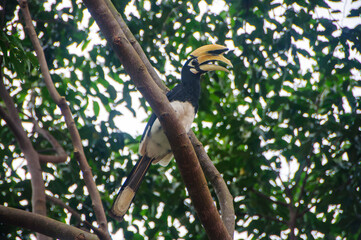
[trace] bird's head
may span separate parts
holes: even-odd
[[[222,62],[231,67],[233,67],[232,63],[222,55],[229,50],[227,47],[221,45],[215,44],[209,44],[211,45],[206,45],[199,48],[195,50],[190,54],[191,58],[185,63],[183,67],[183,71],[186,70],[195,75],[199,75],[211,71],[219,70],[222,71],[229,72],[228,69],[220,65],[214,64],[218,62]]]

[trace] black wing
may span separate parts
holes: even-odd
[[[152,113],[149,120],[148,121],[143,133],[140,143],[141,142],[144,140],[145,136],[147,136],[149,134],[150,130],[154,123],[157,118],[157,116],[153,113]]]
[[[176,99],[180,99],[183,95],[182,89],[183,91],[183,86],[181,84],[177,84],[173,89],[166,94],[167,97],[170,102],[171,102]]]
[[[175,99],[180,98],[178,97],[182,96],[181,92],[182,88],[181,84],[178,84],[170,91],[166,94],[167,97],[170,102],[171,102]],[[152,113],[147,124],[145,128],[142,136],[141,141],[142,142],[145,137],[146,136],[148,135],[154,123],[157,118],[157,116],[153,113]]]

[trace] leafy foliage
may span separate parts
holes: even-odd
[[[335,5],[341,1],[256,1],[243,0],[220,2],[224,7],[210,7],[213,1],[135,1],[132,7],[129,1],[114,1],[115,5],[142,46],[154,66],[164,77],[168,86],[173,86],[178,80],[182,64],[191,50],[214,41],[234,46],[234,53],[228,55],[234,66],[232,74],[215,73],[202,79],[202,96],[195,131],[227,183],[235,199],[237,231],[247,233],[255,238],[285,237],[297,229],[296,235],[302,238],[344,237],[357,240],[361,235],[361,210],[360,206],[361,166],[360,47],[361,25],[343,26],[343,22],[360,16],[360,6],[353,2],[349,11],[340,13],[344,17],[340,22],[333,19],[340,14]],[[94,32],[95,24],[82,4],[73,0],[67,3],[60,1],[53,2],[31,1],[31,13],[57,89],[69,102],[84,144],[86,154],[102,196],[105,208],[109,209],[118,186],[134,163],[139,138],[127,133],[127,126],[119,126],[116,121],[129,110],[136,116],[134,86],[109,47]],[[75,160],[69,134],[56,106],[52,101],[43,83],[30,41],[24,35],[15,1],[9,1],[4,9],[0,45],[6,85],[15,101],[24,125],[31,123],[30,115],[35,118],[55,137],[71,156],[67,163],[43,165],[47,190],[86,216],[89,222],[95,221],[90,201]],[[162,236],[166,239],[182,237],[197,239],[205,238],[174,163],[167,167],[152,167],[136,198],[127,222],[118,223],[111,220],[114,230],[122,228],[125,239],[154,239]],[[23,174],[26,170],[18,144],[4,121],[0,121],[0,156],[2,167],[0,171],[0,203],[30,211],[31,194],[29,176]],[[0,237],[29,239],[29,231],[0,225]],[[51,144],[28,127],[29,135],[36,150],[51,152]],[[63,221],[67,218],[66,212],[57,206],[49,205],[49,217]],[[71,47],[83,50],[80,55],[73,52]],[[140,99],[142,107],[149,112],[144,100]],[[76,220],[72,218],[69,223],[77,225]],[[331,13],[324,17],[323,12]]]

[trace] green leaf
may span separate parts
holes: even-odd
[[[99,105],[97,101],[93,101],[93,108],[94,114],[95,116],[99,116],[99,113],[100,109]]]

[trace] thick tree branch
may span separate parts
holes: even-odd
[[[93,208],[100,228],[104,233],[109,240],[110,238],[107,227],[107,222],[106,217],[101,199],[95,183],[93,178],[93,174],[85,156],[79,133],[77,129],[71,113],[70,109],[64,97],[61,97],[57,91],[52,81],[46,61],[44,53],[32,22],[31,16],[28,7],[27,0],[19,0],[20,4],[20,8],[23,14],[25,21],[26,25],[25,29],[26,29],[29,36],[33,45],[39,61],[40,66],[44,79],[46,86],[53,100],[59,107],[65,119],[66,124],[69,130],[74,148],[74,152],[78,152],[80,156],[78,159],[79,164],[82,171],[84,180],[88,189],[92,202]]]
[[[210,239],[231,239],[221,219],[215,206],[207,185],[205,178],[192,145],[183,127],[177,118],[174,111],[165,95],[152,79],[145,66],[140,58],[125,35],[111,12],[105,3],[101,0],[83,0],[104,35],[121,61],[125,69],[131,77],[138,89],[147,100],[158,117],[167,136],[178,165],[180,171],[198,215]]]
[[[109,0],[104,0],[112,14],[114,16],[120,27],[123,31],[128,40],[132,45],[135,50],[138,54],[145,66],[146,66],[147,70],[153,79],[160,89],[162,89],[164,93],[168,92],[169,90],[164,84],[153,67],[149,61],[148,57],[145,54],[142,48],[124,21],[121,15],[116,9],[112,2]]]
[[[222,220],[231,236],[233,236],[234,231],[235,227],[235,218],[233,202],[233,198],[228,189],[223,179],[204,150],[203,145],[199,141],[195,135],[191,129],[189,134],[191,137],[190,139],[191,141],[202,168],[205,174],[208,179],[214,179],[210,182],[215,189],[218,199],[220,203],[220,207],[222,215]],[[148,71],[159,88],[166,92],[169,91],[153,68],[145,54],[140,45],[131,32],[121,16],[114,6],[110,0],[105,0],[113,15],[122,29],[128,40],[131,43],[145,65]]]
[[[222,220],[226,227],[232,239],[234,234],[235,228],[235,213],[233,203],[233,197],[230,193],[226,184],[220,173],[214,165],[204,149],[202,144],[196,137],[192,130],[189,134],[192,143],[200,163],[205,174],[211,183],[215,190],[217,197],[219,201]]]
[[[16,139],[22,139],[23,135],[22,131],[23,131],[22,127],[18,125],[17,125],[16,121],[14,121],[13,117],[12,119],[6,110],[1,106],[0,107],[0,116],[6,123],[6,124],[10,129],[13,133]],[[2,89],[1,83],[0,84],[0,93]],[[1,92],[0,94],[0,98],[2,96]]]
[[[26,211],[0,205],[0,222],[7,224],[14,225],[29,229],[43,234],[49,236],[59,239],[98,240],[99,240],[98,236],[94,234],[87,232],[77,228],[38,214],[31,213]]]
[[[33,147],[31,142],[22,126],[21,121],[13,100],[7,91],[4,84],[3,79],[2,64],[0,61],[0,96],[4,102],[7,108],[8,113],[7,114],[4,108],[0,108],[0,115],[2,116],[9,127],[14,134],[16,139],[25,158],[27,162],[28,169],[31,176],[32,196],[32,210],[33,212],[41,215],[46,216],[45,185],[42,176],[42,170],[40,165],[39,158],[38,154]],[[37,235],[38,239],[43,240],[49,239],[47,237],[40,234]]]
[[[53,164],[61,163],[65,162],[67,158],[67,157],[66,153],[65,155],[53,155],[39,154],[39,161],[42,163],[55,163]]]

